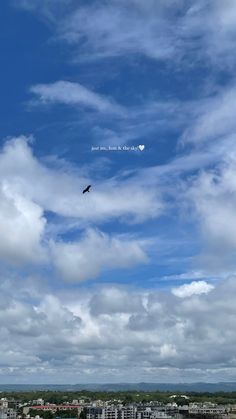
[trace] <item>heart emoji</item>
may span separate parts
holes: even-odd
[[[141,152],[142,151],[143,151],[145,147],[145,145],[140,145],[138,146]]]

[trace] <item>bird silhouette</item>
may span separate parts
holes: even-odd
[[[89,185],[83,190],[83,194],[87,192],[90,192],[89,189],[90,191],[91,185]]]

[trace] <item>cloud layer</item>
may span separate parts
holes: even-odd
[[[6,380],[54,382],[108,381],[161,381],[201,381],[236,380],[235,344],[236,200],[236,165],[235,120],[236,100],[235,73],[236,5],[234,0],[165,1],[121,0],[78,2],[74,0],[18,0],[14,5],[35,14],[41,22],[35,29],[41,40],[41,25],[46,24],[52,36],[41,57],[48,57],[48,45],[68,61],[61,66],[60,60],[46,73],[39,67],[25,88],[25,95],[30,92],[37,106],[28,106],[28,111],[40,112],[32,125],[40,140],[19,136],[4,141],[0,151],[0,377]],[[113,145],[137,143],[145,144],[145,153],[120,155],[115,159],[97,156],[92,163],[84,146],[90,147],[93,140]],[[65,147],[75,166],[55,156],[45,156],[44,146],[47,139],[52,142],[53,154]],[[61,132],[65,126],[76,131],[76,142],[81,141],[81,154],[75,157],[73,140]],[[92,183],[91,193],[82,195],[82,189]]]
[[[189,381],[201,378],[215,382],[223,377],[229,379],[233,376],[236,367],[234,326],[235,306],[234,298],[235,290],[235,277],[224,281],[215,288],[208,286],[208,294],[192,293],[185,293],[185,298],[180,298],[168,292],[138,291],[113,286],[95,290],[76,292],[73,296],[66,293],[55,296],[48,294],[33,305],[20,300],[21,293],[13,297],[5,288],[1,293],[0,310],[5,314],[0,316],[1,338],[0,348],[2,363],[0,375],[9,370],[10,378],[17,371],[22,380],[25,373],[30,375],[39,370],[43,381],[60,380],[59,376],[63,373],[63,377],[73,382],[93,380],[98,373],[100,381],[115,380],[129,380],[132,374],[133,380],[145,379],[156,380],[158,375],[162,381],[178,381],[180,372],[183,379]]]
[[[236,8],[234,0],[227,0],[223,3],[219,0],[200,0],[197,5],[194,1],[172,0],[167,3],[163,0],[157,2],[150,0],[143,2],[139,0],[133,0],[129,2],[113,0],[108,4],[104,1],[95,1],[85,5],[80,5],[74,0],[62,0],[59,4],[53,0],[48,0],[44,2],[25,0],[21,0],[16,4],[28,10],[33,11],[43,18],[55,30],[57,38],[65,41],[74,47],[74,51],[79,51],[77,61],[83,57],[88,60],[103,59],[107,57],[115,57],[135,55],[139,55],[156,60],[175,60],[175,63],[184,60],[206,60],[219,68],[226,67],[231,68],[236,63],[232,52],[235,39],[235,24]]]

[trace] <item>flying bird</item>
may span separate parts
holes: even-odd
[[[83,190],[83,194],[87,192],[90,192],[91,185],[89,185]]]

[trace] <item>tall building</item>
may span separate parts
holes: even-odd
[[[120,419],[118,415],[119,413],[118,408],[114,407],[91,407],[93,408],[88,408],[86,414],[86,419]]]
[[[124,407],[119,410],[119,415],[118,413],[119,419],[136,419],[137,413],[137,407],[135,406],[127,406],[125,407]]]

